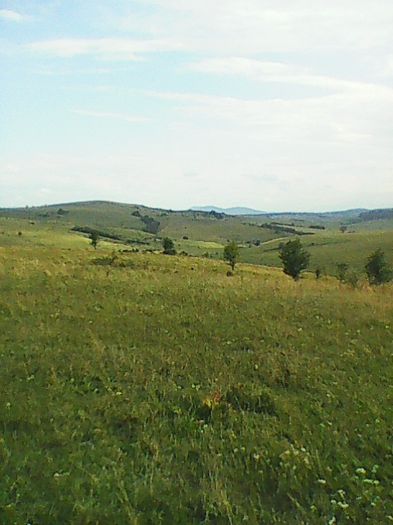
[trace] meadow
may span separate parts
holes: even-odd
[[[100,242],[95,251],[85,237],[54,224],[31,224],[20,218],[0,220],[0,392],[0,524],[146,525],[165,524],[289,524],[316,525],[393,523],[392,379],[393,323],[392,284],[373,288],[362,283],[356,290],[328,276],[317,281],[310,273],[296,283],[278,269],[240,263],[230,278],[224,262],[203,258],[145,253],[123,253],[121,243]]]
[[[311,271],[319,268],[325,273],[331,275],[337,275],[337,264],[346,263],[350,269],[354,271],[361,277],[365,278],[364,269],[368,256],[379,248],[383,250],[389,264],[393,265],[393,229],[379,232],[377,229],[369,231],[363,229],[354,233],[324,232],[301,238],[302,244],[311,255],[310,264]],[[263,244],[259,247],[245,248],[241,250],[241,260],[255,264],[259,264],[276,267],[280,266],[279,251],[279,245],[286,240],[279,239]]]

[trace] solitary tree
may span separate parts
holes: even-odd
[[[367,262],[365,266],[366,273],[370,284],[375,285],[379,285],[387,282],[391,280],[393,274],[391,269],[388,265],[386,261],[384,252],[380,249],[378,249],[369,256]]]
[[[94,231],[92,231],[89,236],[90,242],[94,249],[96,249],[99,241],[99,236],[98,232]]]
[[[347,231],[348,227],[345,225],[341,225],[340,228],[341,233],[345,233]]]
[[[171,238],[165,237],[162,242],[163,248],[163,253],[167,255],[176,255],[176,251],[174,243]]]
[[[239,253],[239,248],[237,244],[233,241],[231,242],[225,246],[223,256],[225,261],[227,261],[233,271],[234,271],[237,261]]]
[[[295,280],[299,279],[301,272],[308,267],[310,258],[310,254],[303,248],[301,243],[299,239],[295,239],[287,242],[287,243],[280,246],[279,252],[279,256],[283,264],[284,273],[290,276]]]

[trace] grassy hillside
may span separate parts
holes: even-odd
[[[62,204],[56,205],[14,209],[0,209],[0,217],[5,216],[22,219],[27,219],[42,222],[40,223],[53,222],[77,224],[83,226],[90,226],[99,228],[112,227],[119,227],[135,229],[142,229],[143,224],[139,219],[131,214],[139,208],[133,205],[98,201],[88,202]],[[62,209],[65,213],[58,213]]]
[[[393,219],[389,218],[389,210],[365,213],[361,210],[320,214],[311,213],[277,214],[247,217],[242,216],[232,217],[223,214],[192,211],[176,211],[153,209],[135,205],[96,201],[31,208],[0,210],[0,233],[13,236],[16,228],[27,235],[25,240],[20,239],[20,243],[37,242],[43,230],[47,232],[47,241],[50,236],[52,245],[62,246],[62,242],[81,245],[81,233],[71,242],[68,233],[76,227],[97,229],[105,241],[117,239],[117,243],[142,250],[161,250],[161,238],[168,236],[174,240],[178,251],[197,256],[205,255],[221,260],[224,246],[229,240],[235,240],[241,247],[241,260],[248,263],[279,266],[278,247],[281,242],[299,235],[311,254],[311,269],[322,267],[327,274],[335,274],[337,264],[345,262],[358,272],[362,272],[367,256],[377,248],[382,248],[393,264]],[[339,229],[345,225],[348,231],[343,234]]]
[[[83,237],[63,231],[60,248],[51,242],[59,233],[58,225],[46,225],[38,236],[36,223],[21,236],[8,232],[0,236],[0,354],[2,365],[0,377],[0,523],[75,524],[291,524],[324,525],[328,523],[385,524],[393,520],[392,391],[393,311],[391,286],[353,290],[330,278],[319,281],[308,277],[296,283],[277,270],[240,264],[234,277],[226,277],[227,268],[221,261],[150,254],[119,254],[110,266],[108,256],[116,245],[101,244],[96,253]],[[2,219],[7,222],[17,229],[21,220]]]
[[[337,272],[337,263],[346,263],[357,272],[362,273],[368,256],[380,247],[384,251],[387,259],[393,266],[393,229],[389,231],[362,231],[354,233],[330,233],[329,231],[301,238],[303,244],[311,254],[310,269],[321,268],[327,273],[333,275]],[[264,244],[259,248],[246,248],[241,251],[241,259],[248,262],[272,266],[280,266],[279,251],[279,244],[284,241],[279,239]]]
[[[93,202],[68,204],[18,209],[0,209],[0,218],[10,218],[35,222],[38,226],[45,225],[57,226],[61,229],[69,229],[75,226],[90,227],[109,233],[117,233],[123,240],[134,239],[136,230],[143,233],[142,238],[149,241],[152,235],[144,222],[142,217],[148,217],[159,223],[157,230],[153,235],[160,237],[169,236],[179,241],[187,240],[207,242],[214,242],[222,245],[233,239],[239,242],[265,241],[284,235],[268,229],[264,229],[242,217],[233,217],[203,212],[192,211],[176,212],[168,210],[160,210],[133,205],[97,201]]]

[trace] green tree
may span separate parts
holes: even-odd
[[[173,240],[167,237],[165,238],[164,238],[162,242],[163,248],[163,253],[167,255],[176,255],[176,251],[175,246]]]
[[[94,249],[96,249],[99,241],[99,235],[97,231],[92,231],[89,236],[90,242]]]
[[[392,279],[392,271],[385,260],[385,256],[384,252],[380,249],[378,249],[369,256],[367,262],[365,266],[366,273],[370,284],[375,285],[379,285],[387,282]]]
[[[225,246],[223,255],[224,259],[230,266],[232,270],[233,271],[234,271],[237,261],[239,253],[239,248],[237,244],[233,241],[231,242]]]
[[[279,256],[283,264],[284,273],[290,276],[295,280],[299,279],[301,272],[309,266],[310,254],[303,248],[301,243],[299,239],[297,239],[288,241],[286,244],[281,245],[279,251]]]

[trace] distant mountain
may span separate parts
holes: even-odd
[[[227,215],[258,215],[265,214],[266,212],[253,209],[245,207],[238,207],[222,208],[214,206],[196,206],[191,208],[192,211],[198,211],[209,212],[213,211],[219,213],[223,213]]]

